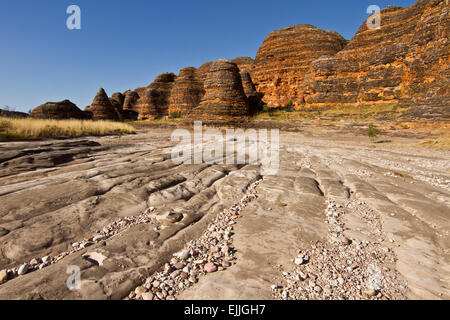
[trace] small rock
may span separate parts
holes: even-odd
[[[184,267],[184,263],[180,262],[178,262],[173,265],[175,269],[176,267],[177,271],[178,269],[182,269]]]
[[[302,257],[297,257],[294,261],[295,264],[297,265],[301,265],[305,262],[304,261]]]
[[[1,270],[0,273],[0,283],[2,283],[8,280],[8,274],[7,270]]]
[[[366,296],[371,297],[375,296],[377,293],[377,291],[373,289],[368,289],[370,290],[365,290],[364,293]]]
[[[39,258],[35,258],[30,261],[30,265],[37,265],[41,263],[43,261]]]
[[[139,286],[135,289],[134,293],[135,292],[137,296],[139,296],[147,292],[147,291],[143,286]]]
[[[42,262],[45,263],[49,263],[51,261],[51,257],[50,256],[46,256],[42,258]]]
[[[93,240],[95,242],[103,240],[107,237],[103,235],[98,235],[94,237]]]
[[[346,237],[342,237],[341,239],[341,243],[346,246],[350,245],[352,241]]]
[[[156,293],[157,297],[161,300],[164,300],[165,296],[166,297],[164,293],[162,292],[158,292]]]
[[[223,261],[222,263],[222,267],[225,268],[227,268],[231,266],[231,263],[227,261]]]
[[[218,269],[216,265],[214,263],[210,262],[211,263],[207,263],[204,267],[204,270],[208,273],[212,273],[217,271]]]
[[[156,280],[152,282],[152,286],[156,288],[158,288],[161,284],[161,282],[157,280]]]
[[[49,265],[47,264],[49,263],[42,263],[39,265],[39,269],[41,270]]]
[[[92,243],[90,242],[85,242],[81,243],[80,247],[82,248],[86,248],[92,245]]]
[[[185,260],[189,258],[190,256],[190,252],[188,250],[184,250],[182,251],[178,254],[178,258],[182,260]]]
[[[172,272],[170,276],[173,278],[175,278],[179,276],[182,272],[179,268],[178,270],[177,270],[173,272]]]
[[[29,265],[26,263],[24,263],[18,270],[18,275],[23,275],[27,273],[29,269]]]
[[[170,274],[170,273],[172,269],[170,265],[166,263],[164,267],[164,269],[163,273],[166,274]]]

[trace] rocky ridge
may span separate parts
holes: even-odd
[[[377,29],[368,29],[367,24],[363,24],[345,48],[332,56],[321,57],[313,62],[305,78],[305,91],[304,106],[309,107],[337,106],[344,104],[395,104],[400,102],[410,106],[418,105],[435,107],[441,114],[449,104],[449,61],[450,43],[449,39],[450,25],[450,9],[444,0],[421,0],[409,8],[390,7],[381,11],[381,27]],[[443,114],[448,118],[448,110]]]
[[[77,119],[88,119],[92,117],[92,114],[89,112],[84,112],[78,108],[75,104],[68,100],[57,102],[48,102],[39,106],[32,110],[31,117],[35,118],[54,119],[68,119],[72,118]]]
[[[350,42],[334,31],[325,31],[311,25],[296,25],[274,31],[268,35],[259,49],[254,60],[249,57],[239,57],[228,62],[206,62],[197,69],[191,67],[182,69],[177,77],[172,73],[161,74],[149,86],[114,94],[110,99],[101,89],[87,110],[92,112],[94,119],[152,119],[168,117],[193,117],[217,119],[227,119],[250,116],[261,98],[268,107],[329,108],[352,105],[398,105],[407,111],[401,117],[411,120],[419,118],[448,120],[450,116],[449,68],[450,36],[450,10],[445,0],[420,0],[411,7],[403,8],[391,6],[381,11],[381,28],[369,29],[365,21]],[[247,93],[243,96],[238,83],[241,83]],[[221,63],[224,69],[220,71],[216,67]]]

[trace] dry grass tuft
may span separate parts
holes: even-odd
[[[128,124],[118,122],[108,121],[76,120],[58,120],[36,119],[28,118],[22,119],[0,118],[0,141],[29,140],[34,140],[42,138],[71,138],[85,136],[95,136],[114,135],[131,134],[135,133],[134,127]]]
[[[447,150],[450,150],[450,135],[444,135],[434,138],[430,138],[424,139],[420,142],[419,143],[420,146],[432,148]]]

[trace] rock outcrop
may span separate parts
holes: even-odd
[[[242,70],[246,70],[251,73],[252,69],[253,70],[255,63],[254,59],[253,59],[250,57],[237,57],[239,58],[232,59],[231,62],[235,63],[241,71]]]
[[[170,117],[180,117],[188,115],[192,110],[198,106],[205,92],[203,86],[203,82],[197,73],[196,69],[192,67],[181,69],[172,89],[169,100],[169,108],[168,112]]]
[[[205,63],[197,69],[191,67],[180,70],[178,78],[172,73],[165,73],[158,76],[152,84],[122,93],[114,93],[109,99],[102,88],[87,110],[92,112],[94,119],[152,119],[164,117],[201,117],[224,118],[253,114],[261,108],[263,103],[271,107],[283,107],[292,105],[298,108],[343,106],[348,104],[359,105],[394,104],[410,107],[404,115],[409,118],[450,118],[449,54],[450,50],[450,10],[445,0],[420,0],[410,8],[389,7],[381,11],[381,28],[370,30],[365,22],[349,42],[335,31],[325,31],[310,25],[297,25],[277,30],[269,34],[258,51],[255,60],[249,57],[239,57],[230,61],[222,60]]]
[[[111,100],[113,100],[117,102],[117,104],[120,108],[121,109],[123,108],[125,97],[122,93],[118,92],[114,93],[113,93],[110,99]]]
[[[129,110],[136,111],[138,110],[135,110],[136,103],[137,103],[140,97],[139,96],[135,91],[131,91],[129,90],[124,93],[124,98],[123,109],[125,110]]]
[[[68,100],[64,100],[59,102],[48,102],[41,105],[32,110],[31,117],[35,118],[48,119],[89,119],[93,116],[91,113],[80,110],[75,104]]]
[[[450,34],[449,7],[444,0],[421,0],[409,8],[389,7],[381,12],[381,28],[369,30],[365,22],[345,49],[333,56],[319,58],[311,64],[310,70],[305,79],[306,84],[305,105],[309,107],[333,106],[345,104],[395,104],[399,102],[412,106],[435,106],[438,112],[449,112],[449,73]]]
[[[209,66],[206,78],[204,84],[205,94],[201,101],[200,106],[194,109],[193,114],[196,117],[211,119],[226,119],[232,117],[240,117],[249,115],[249,104],[242,85],[241,77],[239,73],[239,69],[236,64],[225,60],[218,60]]]
[[[27,113],[15,111],[0,109],[0,117],[15,118],[26,118],[30,116]]]
[[[98,92],[93,101],[91,105],[86,108],[86,111],[92,112],[94,120],[119,120],[119,111],[114,107],[103,88],[101,88]]]
[[[170,93],[175,83],[176,76],[172,73],[163,73],[156,78],[154,82],[147,87],[144,91],[139,94],[140,98],[136,103],[134,110],[138,112],[140,120],[153,119],[168,116],[169,102]]]
[[[241,70],[240,73],[241,78],[244,91],[249,103],[249,113],[250,115],[254,114],[262,109],[262,97],[263,95],[257,92],[254,84],[251,77],[250,73],[246,70]]]
[[[251,73],[255,82],[258,91],[264,94],[263,101],[271,107],[278,107],[285,106],[291,102],[297,105],[301,104],[303,100],[303,94],[302,89],[304,82],[304,78],[309,69],[311,62],[320,57],[326,55],[332,55],[343,49],[347,42],[342,36],[335,32],[322,30],[310,25],[296,25],[286,28],[280,29],[269,34],[258,51]]]

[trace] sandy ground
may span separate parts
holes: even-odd
[[[8,271],[8,280],[0,285],[0,299],[140,299],[145,291],[152,292],[146,298],[208,299],[450,299],[450,153],[415,147],[416,140],[409,138],[388,138],[389,142],[375,144],[366,137],[329,132],[301,133],[281,133],[280,138],[280,169],[276,175],[262,175],[258,165],[175,165],[169,156],[175,143],[170,141],[171,130],[151,129],[134,136],[91,138],[57,141],[0,143],[0,270]],[[185,248],[190,241],[203,238],[216,217],[240,201],[256,181],[255,198],[242,207],[232,226],[232,238],[226,241],[233,249],[229,264],[216,272],[191,272],[194,279],[178,290],[169,288],[184,280],[177,279],[159,288],[153,288],[149,280],[169,266],[174,270],[173,254]],[[73,264],[81,269],[81,290],[67,289],[67,268]],[[29,263],[29,271],[17,276],[18,267]],[[180,268],[194,263],[188,258]]]

